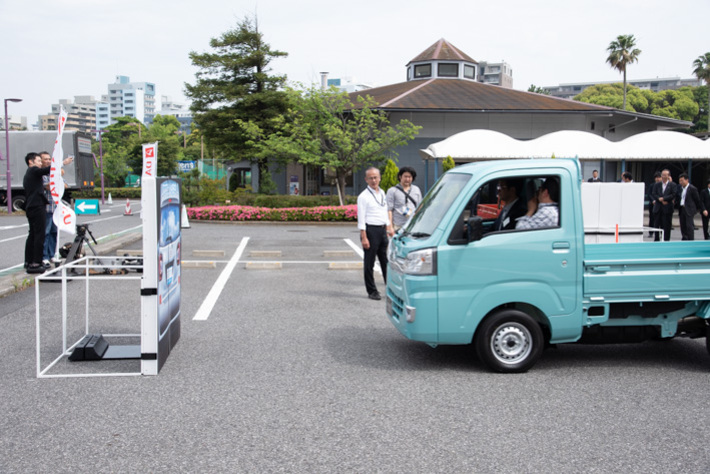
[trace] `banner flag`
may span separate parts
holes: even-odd
[[[141,181],[147,178],[155,178],[157,169],[158,142],[147,144],[143,144],[143,163]]]
[[[64,108],[60,106],[60,112],[57,118],[57,137],[55,140],[50,171],[50,192],[54,203],[58,205],[65,191],[65,184],[61,174],[63,163],[63,158],[62,139],[65,123],[67,118],[67,114]]]
[[[59,231],[64,231],[73,235],[76,231],[76,220],[77,222],[75,211],[70,206],[66,205],[63,201],[59,201],[52,218]]]

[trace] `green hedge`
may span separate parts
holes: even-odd
[[[236,205],[269,208],[306,208],[326,206],[339,206],[338,196],[304,196],[282,195],[266,195],[240,192],[230,193],[225,190],[225,202],[218,202],[200,203],[204,205]],[[105,197],[111,194],[112,199],[128,199],[135,200],[141,198],[141,188],[105,188]],[[96,188],[92,190],[72,192],[72,198],[101,198],[101,188]],[[357,196],[346,196],[346,204],[356,204]],[[196,203],[185,203],[189,205]],[[226,203],[227,198],[230,202]]]

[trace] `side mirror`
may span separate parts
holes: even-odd
[[[466,223],[466,235],[468,243],[480,240],[483,235],[483,227],[482,218],[479,216],[471,216]]]

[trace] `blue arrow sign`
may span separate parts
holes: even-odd
[[[75,213],[78,215],[100,215],[100,207],[98,199],[76,199],[74,207]]]

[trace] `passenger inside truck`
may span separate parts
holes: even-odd
[[[537,195],[544,182],[550,178],[559,184],[558,178],[547,176],[529,176],[525,177],[515,176],[488,181],[475,191],[469,200],[460,218],[461,226],[457,226],[448,240],[452,243],[467,241],[468,223],[470,217],[477,216],[481,218],[483,236],[507,232],[519,232],[523,229],[516,229],[517,221],[528,212],[528,202]],[[556,194],[559,206],[559,185]],[[560,226],[558,221],[556,226]]]

